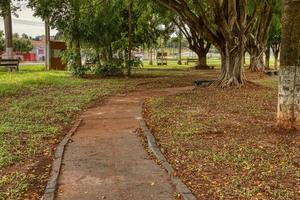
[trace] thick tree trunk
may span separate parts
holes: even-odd
[[[229,48],[227,44],[221,51],[221,61],[222,59],[221,66],[221,75],[217,81],[213,84],[222,87],[229,87],[234,86],[239,87],[243,85],[245,81],[245,77],[243,72],[243,68],[244,64],[243,65],[244,57],[244,47],[245,46],[241,45],[239,47],[232,51],[229,50],[233,48]]]
[[[257,49],[253,48],[254,49],[251,49],[249,53],[250,55],[250,65],[249,69],[254,72],[263,71],[264,69],[263,55],[263,51],[261,51]]]
[[[267,47],[267,48],[265,52],[265,68],[269,70],[270,68],[270,47]]]
[[[198,50],[194,52],[197,54],[198,58],[198,62],[196,68],[197,69],[207,69],[211,68],[207,65],[207,52],[203,51],[202,52],[199,48]]]
[[[300,55],[300,0],[283,0],[282,6],[283,6],[282,26],[280,63],[280,71],[279,92],[278,109],[277,118],[278,126],[283,128],[294,129],[292,128],[300,129],[300,65],[299,61]]]

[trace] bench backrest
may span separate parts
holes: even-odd
[[[19,65],[20,59],[6,59],[0,58],[0,65],[3,66],[4,66]]]

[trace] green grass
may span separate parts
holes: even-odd
[[[189,63],[189,65],[185,65],[186,59],[187,58],[183,58],[182,61],[182,65],[178,65],[177,62],[178,61],[168,61],[168,65],[166,66],[158,66],[155,60],[153,61],[153,65],[149,65],[149,61],[148,60],[144,60],[143,63],[145,68],[152,68],[156,69],[156,68],[175,69],[187,69],[192,68],[197,64],[195,63]],[[221,59],[216,57],[210,57],[212,58],[207,58],[207,64],[210,66],[214,66],[216,70],[217,69],[220,69],[221,63]],[[270,61],[270,67],[274,66],[275,60],[271,56]],[[246,56],[245,62],[246,60],[246,66],[250,64],[250,60],[249,56]]]
[[[75,116],[92,101],[98,98],[103,98],[108,95],[115,93],[126,87],[126,79],[83,80],[71,77],[68,72],[56,71],[52,71],[48,72],[42,71],[42,67],[22,67],[20,73],[0,72],[0,154],[0,177],[0,199],[18,199],[25,193],[30,192],[30,182],[42,179],[34,176],[26,170],[31,167],[32,162],[38,157],[45,153],[49,156],[56,140],[63,132],[64,128],[70,125]],[[23,165],[16,171],[9,172],[9,166]],[[37,176],[44,176],[44,174],[37,174]]]
[[[219,75],[217,71],[197,71],[190,68],[194,65],[186,66],[178,66],[175,61],[168,66],[146,66],[141,69],[135,70],[132,79],[120,78],[84,79],[73,78],[69,72],[61,71],[44,71],[44,66],[22,66],[20,72],[8,72],[4,70],[0,71],[0,181],[0,200],[5,199],[14,199],[23,198],[27,195],[34,195],[27,198],[39,198],[43,191],[45,182],[47,177],[48,164],[46,167],[39,159],[43,158],[49,161],[51,157],[52,150],[66,130],[67,128],[81,111],[91,105],[94,100],[100,101],[110,95],[131,91],[170,87],[178,87],[192,85],[194,80],[201,78],[215,78]],[[185,131],[177,131],[176,134],[181,134],[188,135],[192,134],[192,129]],[[207,125],[215,122],[207,119]],[[217,62],[213,60],[209,60],[209,62]],[[38,169],[44,169],[38,173]]]
[[[38,199],[43,191],[49,167],[43,165],[43,161],[38,161],[42,158],[50,161],[52,148],[54,147],[64,133],[66,129],[81,111],[91,105],[94,100],[101,101],[109,95],[124,92],[142,89],[148,89],[168,87],[193,85],[193,80],[203,72],[187,70],[176,70],[170,71],[162,69],[148,70],[150,69],[140,69],[135,71],[133,78],[129,79],[123,78],[81,79],[72,77],[69,72],[61,71],[44,71],[44,66],[22,66],[20,72],[14,72],[0,71],[0,178],[0,199],[16,199],[28,197]],[[37,169],[45,169],[40,172]]]
[[[45,73],[43,66],[21,66],[21,71],[17,73],[13,72],[1,71],[0,74],[0,84],[1,82],[0,91],[0,97],[3,96],[12,95],[22,91],[21,90],[32,89],[36,87],[44,86],[46,85],[53,86],[58,85],[56,86],[72,85],[79,81],[78,80],[70,78],[70,74],[66,72],[60,71],[52,71]]]

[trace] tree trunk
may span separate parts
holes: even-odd
[[[127,72],[127,76],[131,76],[131,69],[132,65],[131,67],[132,53],[132,11],[133,5],[132,1],[129,2],[128,11],[129,15],[128,20],[128,57]]]
[[[5,37],[6,51],[5,56],[8,58],[12,58],[13,56],[13,43],[12,24],[11,13],[10,6],[8,6],[8,10],[6,15],[4,17],[5,33]]]
[[[221,49],[221,75],[217,81],[213,84],[222,87],[229,87],[234,86],[239,87],[243,85],[245,81],[245,77],[243,71],[243,66],[245,47],[244,49],[243,41],[241,41],[239,45],[232,51],[227,42],[225,42],[225,46]]]
[[[198,58],[198,62],[196,68],[197,69],[207,69],[211,68],[207,65],[207,52],[203,51],[202,52],[199,48],[198,50],[194,52],[197,54]]]
[[[151,47],[149,53],[150,54],[149,65],[153,65],[153,50]]]
[[[46,59],[45,57],[46,70],[49,70],[51,65],[51,60],[50,45],[50,31],[49,22],[48,18],[46,19],[45,20],[45,51]]]
[[[298,0],[283,0],[282,4],[283,8],[282,25],[280,64],[280,71],[279,92],[278,109],[277,118],[278,126],[283,128],[294,129],[300,129],[300,65],[299,61],[300,55],[300,1]]]
[[[274,54],[274,55],[275,60],[274,67],[277,71],[278,66],[278,63],[279,51],[276,51]]]
[[[263,55],[263,51],[260,51],[254,48],[252,49],[251,49],[249,53],[250,55],[250,65],[249,69],[253,72],[263,71],[264,69]]]
[[[278,60],[280,48],[280,44],[273,44],[275,45],[271,45],[271,46],[274,56],[275,60],[274,67],[277,71],[278,64]]]
[[[112,44],[110,44],[109,47],[108,52],[109,50],[108,54],[109,58],[109,61],[112,61],[113,57],[113,53]]]
[[[179,36],[179,42],[178,57],[178,64],[181,65],[182,65],[182,56],[181,58],[182,50],[182,34],[180,31]]]
[[[265,60],[265,68],[269,70],[270,68],[270,47],[267,47],[267,48],[265,52],[265,57],[266,55]]]
[[[81,54],[81,49],[80,42],[78,39],[76,42],[76,49],[75,47],[76,54],[79,56],[76,56],[76,61],[77,67],[80,67],[78,68],[82,67]]]
[[[96,49],[96,54],[98,65],[101,66],[101,59],[100,50],[98,49]]]

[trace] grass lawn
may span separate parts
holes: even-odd
[[[19,73],[12,72],[0,71],[0,184],[0,199],[38,199],[43,192],[51,166],[54,148],[67,131],[74,120],[82,110],[92,105],[96,101],[102,101],[106,96],[118,93],[122,93],[135,90],[192,85],[194,80],[204,73],[203,72],[190,70],[176,70],[172,71],[161,69],[141,69],[134,72],[134,76],[130,79],[123,78],[81,79],[71,77],[68,72],[58,71],[53,71],[45,72],[43,66],[24,66]]]
[[[53,151],[60,140],[68,130],[76,117],[86,108],[93,105],[93,102],[105,100],[106,96],[138,90],[172,87],[178,87],[192,85],[194,80],[201,78],[210,79],[216,79],[219,71],[196,71],[189,67],[178,67],[174,62],[173,67],[168,66],[164,67],[153,67],[145,66],[143,69],[135,70],[132,78],[105,78],[99,79],[95,78],[85,79],[80,79],[72,77],[68,72],[60,71],[53,71],[45,72],[43,66],[22,66],[20,72],[16,73],[12,73],[5,71],[0,71],[0,186],[0,200],[5,199],[37,199],[41,197],[51,168],[51,163],[53,156]],[[263,79],[254,74],[248,74],[251,78],[255,77],[257,81],[266,84],[277,84],[267,79]],[[200,96],[196,101],[207,97]]]
[[[149,126],[154,133],[163,152],[176,171],[176,175],[181,177],[199,199],[270,199],[283,200],[300,199],[300,132],[281,130],[276,127],[277,91],[277,78],[256,78],[255,82],[263,86],[255,85],[240,89],[220,89],[205,87],[199,88],[191,92],[174,96],[152,98],[148,99],[144,105],[144,116]],[[251,73],[248,77],[254,77]]]

